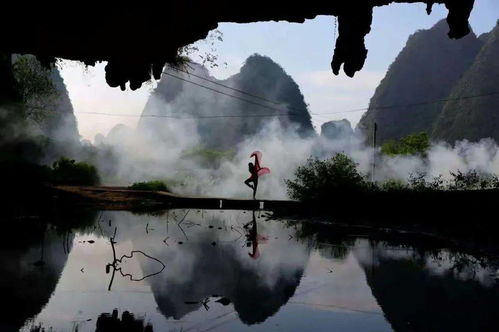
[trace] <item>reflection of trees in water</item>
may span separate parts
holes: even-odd
[[[37,221],[23,222],[15,220],[11,223],[2,224],[5,236],[0,243],[0,259],[2,263],[0,267],[0,293],[3,298],[2,318],[0,324],[0,331],[17,331],[28,319],[33,317],[41,311],[48,301],[58,282],[61,273],[66,262],[72,239],[72,235],[61,234],[51,227],[42,222]]]
[[[438,272],[434,271],[434,267],[428,266],[427,261],[428,256],[422,256],[418,254],[401,256],[384,254],[382,250],[374,249],[373,256],[374,264],[366,262],[361,264],[365,272],[367,281],[375,298],[395,331],[495,331],[499,322],[499,286],[494,283],[487,285],[475,278],[475,273],[467,273],[468,278],[463,278],[462,272],[467,269],[479,268],[479,262],[463,254],[445,260],[446,267]]]
[[[473,256],[462,251],[455,245],[450,249],[442,250],[442,240],[427,237],[364,231],[366,237],[377,240],[370,240],[366,248],[353,249],[366,275],[367,282],[383,312],[395,331],[494,331],[499,323],[499,286],[489,273],[497,271],[497,263],[479,254]],[[324,257],[343,258],[349,251],[348,247],[354,244],[354,238],[346,236],[351,235],[351,230],[317,224],[304,224],[298,227],[297,235],[304,240],[312,241],[314,246]],[[363,250],[370,253],[364,257],[359,253]]]
[[[114,332],[118,331],[129,332],[153,332],[153,328],[151,324],[144,324],[144,320],[139,318],[135,318],[134,315],[125,310],[122,314],[120,319],[118,316],[118,310],[114,309],[112,314],[106,313],[102,313],[98,318],[96,324],[96,332]]]
[[[326,258],[345,259],[355,242],[355,238],[350,236],[350,233],[343,229],[339,228],[334,228],[330,225],[315,223],[300,222],[299,225],[293,223],[297,230],[296,234],[297,238],[303,241],[307,241],[309,245],[318,250],[321,255]]]

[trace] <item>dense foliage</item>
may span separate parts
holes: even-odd
[[[357,171],[355,162],[344,154],[340,153],[327,160],[321,160],[312,158],[308,159],[306,164],[298,167],[292,180],[285,180],[290,198],[302,201],[325,201],[333,195],[340,197],[347,197],[351,194],[374,192],[395,192],[410,191],[415,192],[438,191],[455,191],[472,190],[499,189],[499,179],[497,175],[474,170],[450,172],[450,176],[446,179],[441,175],[432,178],[423,172],[411,174],[407,182],[396,179],[390,179],[384,182],[374,183],[368,182],[365,176]]]
[[[357,170],[356,165],[349,157],[342,153],[338,153],[330,159],[326,160],[321,160],[314,158],[309,158],[306,164],[298,167],[295,173],[295,179],[291,180],[285,180],[288,190],[288,195],[293,199],[304,201],[307,200],[321,200],[326,198],[332,194],[340,192],[344,194],[362,191],[368,187],[365,177],[360,174]]]
[[[35,57],[30,55],[18,56],[13,65],[13,72],[17,83],[17,87],[25,108],[27,117],[30,117],[36,121],[40,121],[47,116],[47,112],[54,111],[54,105],[59,94],[51,76],[51,70],[43,67]]]
[[[95,185],[99,183],[99,178],[97,170],[94,166],[84,162],[77,162],[74,160],[67,158],[63,157],[57,161],[53,163],[51,175],[52,181],[54,184],[73,185]]]
[[[421,132],[407,135],[399,140],[389,140],[384,143],[381,148],[381,152],[385,154],[390,156],[399,155],[424,155],[430,146],[429,138],[427,133]]]
[[[154,181],[140,182],[133,183],[130,187],[129,185],[129,189],[136,190],[158,191],[169,191],[168,187],[166,185],[163,181],[158,180],[152,180]]]
[[[494,174],[484,172],[480,172],[476,170],[469,170],[465,172],[458,170],[455,172],[450,172],[450,176],[447,180],[441,175],[430,178],[423,172],[410,175],[406,190],[425,191],[439,191],[446,190],[450,191],[471,190],[499,189],[499,177]]]

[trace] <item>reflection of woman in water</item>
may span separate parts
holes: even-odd
[[[258,248],[258,244],[267,240],[267,238],[263,236],[258,235],[257,230],[257,225],[255,215],[255,211],[253,211],[252,221],[243,226],[246,230],[250,225],[250,227],[246,235],[247,241],[247,247],[252,246],[252,252],[248,253],[249,256],[255,259],[257,259],[258,258],[260,254]]]
[[[253,189],[253,199],[257,198],[256,197],[256,193],[258,185],[258,180],[259,176],[270,173],[270,169],[265,167],[261,167],[260,165],[261,157],[262,155],[260,151],[256,151],[252,153],[250,157],[254,157],[255,159],[254,165],[252,162],[248,163],[248,168],[251,175],[248,179],[243,182],[249,187]]]

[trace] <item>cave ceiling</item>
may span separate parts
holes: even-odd
[[[127,82],[133,91],[153,77],[158,80],[165,64],[176,62],[179,48],[205,38],[209,32],[225,22],[244,23],[267,21],[283,21],[301,23],[320,15],[335,15],[338,19],[338,33],[331,64],[332,72],[337,75],[341,68],[350,78],[363,67],[367,54],[364,38],[370,32],[374,7],[390,5],[396,3],[425,3],[429,15],[433,4],[444,4],[448,10],[449,38],[459,39],[469,33],[468,19],[475,0],[444,0],[438,1],[386,0],[274,1],[233,1],[171,0],[160,2],[121,2],[116,4],[93,2],[77,2],[58,6],[50,2],[39,5],[20,2],[9,3],[10,8],[4,8],[0,22],[0,51],[6,53],[35,54],[43,64],[49,65],[59,58],[81,61],[90,66],[99,61],[107,61],[106,80],[110,86],[125,89]],[[324,52],[330,52],[332,45],[324,45]]]

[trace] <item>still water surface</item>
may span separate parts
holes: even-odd
[[[170,210],[150,215],[111,211],[98,212],[68,229],[44,224],[24,238],[23,244],[3,246],[0,252],[2,259],[2,292],[12,307],[5,310],[0,329],[4,331],[99,331],[124,330],[122,320],[131,331],[437,331],[493,331],[499,321],[499,288],[496,282],[497,265],[493,262],[444,248],[425,248],[406,243],[394,243],[371,236],[332,231],[327,234],[316,230],[312,224],[271,219],[266,212],[205,210]],[[23,237],[23,225],[6,236]]]

